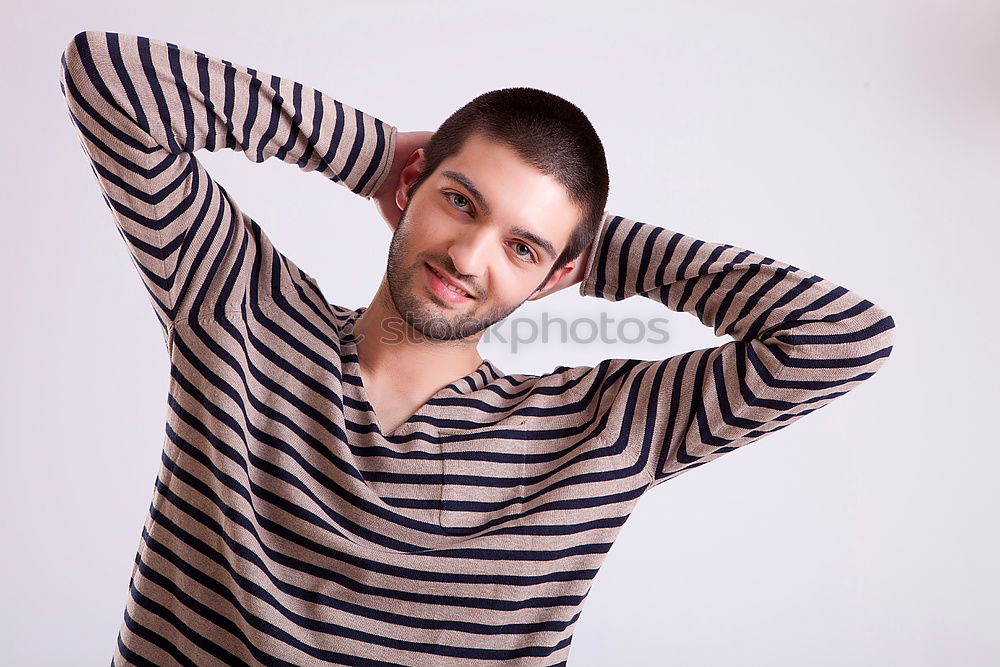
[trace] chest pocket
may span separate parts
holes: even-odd
[[[524,420],[520,419],[510,424],[499,424],[476,434],[460,431],[438,435],[441,449],[442,471],[440,524],[446,533],[457,535],[471,535],[499,526],[522,515],[526,446],[525,435],[522,426]]]

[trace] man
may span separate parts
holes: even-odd
[[[432,164],[428,166],[423,147],[410,154],[409,135],[397,140],[395,164],[409,157],[397,179],[392,171],[374,196],[394,232],[387,269],[375,299],[354,324],[368,399],[374,405],[383,434],[393,430],[441,388],[484,363],[476,348],[484,330],[511,313],[527,299],[537,299],[578,281],[606,201],[609,180],[600,141],[581,111],[552,95],[530,89],[508,89],[482,95],[444,122],[430,146]],[[576,135],[583,127],[590,152],[557,150],[577,138],[574,134],[531,125],[528,116],[547,112],[565,122],[568,113],[577,121]],[[576,203],[558,177],[579,184],[581,203]],[[511,144],[530,147],[529,163]],[[514,121],[511,107],[521,109],[526,118]],[[429,133],[412,133],[416,142]],[[549,173],[541,172],[535,164],[544,164]],[[407,335],[390,335],[397,329]]]
[[[171,362],[168,418],[160,473],[136,558],[113,664],[565,665],[576,620],[601,562],[638,499],[652,487],[786,426],[854,388],[883,364],[892,347],[894,322],[886,311],[842,286],[749,250],[713,243],[604,212],[608,181],[600,141],[577,108],[547,93],[520,88],[489,92],[455,113],[433,135],[408,134],[302,84],[146,37],[91,31],[77,34],[63,53],[60,83],[81,141],[161,322]],[[235,148],[255,163],[271,157],[317,172],[376,202],[394,232],[383,282],[368,308],[351,309],[328,302],[318,283],[285,257],[193,156],[198,149]],[[730,343],[651,361],[616,358],[539,375],[505,374],[475,351],[481,332],[522,304],[579,282],[581,294],[619,300],[638,294],[695,316]]]

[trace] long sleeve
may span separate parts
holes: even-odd
[[[368,199],[386,177],[392,159],[396,128],[300,83],[147,37],[89,30],[74,36],[61,57],[60,85],[73,121],[108,205],[145,284],[167,339],[170,325],[180,318],[209,316],[265,302],[294,288],[305,274],[274,248],[256,223],[240,209],[228,192],[211,178],[194,154],[197,150],[230,148],[257,164],[271,157],[314,171]]]
[[[592,249],[579,294],[619,301],[637,294],[654,300],[675,311],[691,313],[719,336],[730,335],[734,339],[717,347],[697,350],[654,361],[619,359],[607,360],[601,370],[619,378],[607,384],[615,389],[601,398],[604,416],[612,416],[617,429],[615,442],[629,465],[640,467],[651,478],[651,487],[789,425],[843,395],[874,374],[891,354],[895,322],[885,310],[846,288],[791,265],[730,245],[704,241],[657,226],[606,213]]]

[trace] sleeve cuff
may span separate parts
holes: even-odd
[[[362,191],[357,193],[366,199],[370,200],[374,193],[378,191],[390,172],[395,152],[396,137],[398,132],[396,127],[387,123],[382,123],[386,133],[385,142],[385,148],[382,155],[374,176],[368,183],[368,186]]]
[[[603,263],[599,260],[607,255],[610,239],[606,238],[610,220],[613,216],[607,211],[599,224],[584,273],[579,292],[583,296],[602,296],[595,291],[596,284],[599,273],[598,268]]]

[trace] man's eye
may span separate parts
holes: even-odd
[[[465,206],[472,203],[467,198],[462,195],[458,193],[447,193],[448,197],[450,198],[453,203],[457,204],[458,208],[464,210]]]
[[[522,242],[516,242],[515,240],[514,245],[515,249],[515,253],[520,257],[530,262],[535,263],[534,254],[531,248],[526,244]],[[517,250],[520,248],[524,248],[527,252],[527,254],[522,254]]]

